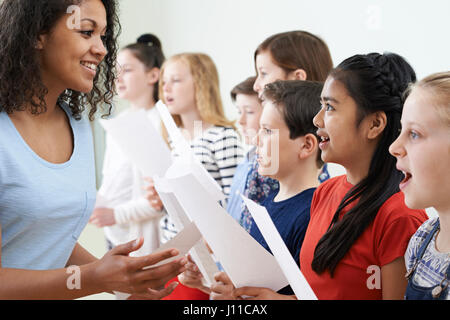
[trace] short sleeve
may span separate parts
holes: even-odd
[[[397,218],[393,221],[389,223],[386,223],[386,227],[381,232],[381,237],[376,246],[376,250],[378,261],[380,267],[390,263],[400,257],[404,257],[407,248],[410,240],[422,223],[423,222],[411,216],[405,215]]]

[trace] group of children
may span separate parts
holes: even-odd
[[[168,107],[178,126],[182,128],[196,155],[227,196],[227,212],[266,249],[270,249],[241,199],[244,195],[266,207],[285,244],[319,299],[396,299],[417,297],[411,280],[407,291],[406,267],[416,270],[421,260],[410,262],[418,253],[408,246],[409,240],[418,242],[416,231],[429,218],[423,209],[435,204],[406,206],[405,200],[412,175],[396,165],[395,141],[402,129],[401,118],[406,95],[410,92],[434,90],[425,97],[443,96],[436,104],[445,111],[437,114],[446,117],[445,88],[424,87],[425,80],[412,89],[416,79],[415,72],[404,58],[394,53],[358,55],[350,57],[334,68],[328,48],[323,40],[305,31],[294,31],[272,35],[257,47],[254,57],[257,76],[248,78],[231,89],[231,98],[237,107],[242,138],[250,149],[244,154],[235,126],[225,118],[220,96],[217,70],[209,56],[199,53],[179,54],[162,63],[159,86],[154,81],[152,90],[143,90],[142,94],[159,90],[159,97]],[[276,293],[264,288],[234,288],[225,272],[218,274],[211,288],[203,286],[202,275],[191,259],[185,272],[173,280],[181,283],[167,299],[233,299],[244,296],[266,299],[296,298],[289,286]],[[448,297],[446,268],[449,254],[437,252],[441,262],[429,268],[429,263],[422,263],[420,271],[433,276],[442,287],[441,297]],[[165,212],[152,183],[147,189],[148,212]],[[163,242],[178,233],[166,213],[162,219]],[[346,169],[346,175],[329,179],[326,162],[340,164]],[[372,286],[367,283],[374,266],[382,285]],[[442,124],[442,144],[449,146],[448,129]],[[142,219],[157,224],[160,216],[154,214]],[[445,165],[421,171],[439,170],[441,176],[446,170]],[[200,135],[193,130],[196,121],[201,123]],[[152,65],[144,68],[147,73],[161,66]],[[158,41],[146,47],[162,49]],[[153,99],[144,106],[151,109],[157,99]],[[428,279],[419,273],[416,279]],[[439,159],[448,155],[448,147],[444,153]],[[409,254],[405,265],[405,250]],[[422,95],[421,103],[427,105]],[[438,213],[445,215],[445,208]]]
[[[318,299],[450,299],[450,202],[448,198],[450,187],[450,72],[435,73],[417,82],[414,70],[404,58],[394,53],[353,55],[334,67],[328,47],[322,39],[306,31],[292,31],[272,35],[260,44],[254,53],[256,75],[241,82],[231,90],[231,98],[238,110],[240,130],[225,115],[219,88],[219,76],[212,58],[202,53],[181,53],[165,59],[159,39],[148,33],[116,53],[117,20],[115,1],[85,0],[79,3],[83,17],[80,29],[67,29],[63,4],[53,7],[48,27],[34,26],[36,40],[20,44],[35,54],[22,57],[27,71],[38,69],[39,77],[30,82],[17,82],[14,77],[0,87],[0,120],[3,124],[0,139],[0,232],[1,238],[0,297],[38,297],[44,287],[45,297],[75,297],[112,290],[134,294],[129,298],[176,299],[296,299],[290,286],[275,292],[267,288],[235,287],[225,272],[218,273],[211,287],[204,286],[202,276],[193,260],[184,258],[148,270],[142,269],[177,254],[175,249],[156,254],[151,253],[178,232],[164,208],[151,179],[145,178],[108,136],[103,171],[103,179],[94,208],[93,176],[90,170],[93,158],[85,119],[81,117],[81,97],[86,95],[92,119],[99,101],[111,105],[114,65],[117,60],[116,87],[120,96],[132,105],[125,113],[143,109],[170,146],[171,142],[154,106],[158,100],[164,102],[199,160],[219,185],[227,199],[227,212],[266,249],[270,249],[242,200],[242,194],[265,207],[287,247]],[[109,251],[102,259],[95,259],[75,241],[88,221],[104,229]],[[5,0],[0,7],[0,18],[11,12],[18,12],[10,21],[32,21],[28,14],[40,15],[51,5],[17,0]],[[83,288],[75,293],[61,287],[65,268],[71,264],[83,266]],[[0,78],[10,75],[15,42],[0,30],[2,40]],[[330,178],[326,163],[339,164],[346,169],[345,175]],[[429,220],[424,208],[434,207],[439,215]],[[16,97],[5,93],[15,86],[24,91]],[[3,29],[12,30],[6,19],[0,19]],[[27,165],[22,167],[13,160],[20,156]],[[38,227],[47,232],[34,233],[30,226]],[[25,37],[20,29],[14,29],[18,37]],[[33,181],[30,170],[37,174],[37,182]],[[21,202],[24,192],[30,197]],[[34,139],[40,131],[42,140]],[[246,152],[241,137],[249,147]]]

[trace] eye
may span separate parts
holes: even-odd
[[[80,31],[81,34],[88,37],[91,37],[94,31],[92,30],[86,30],[84,31]]]
[[[332,107],[334,106],[332,106],[328,103],[326,104],[325,105],[325,111],[331,111],[336,110]]]
[[[413,130],[410,130],[409,132],[409,136],[412,140],[416,140],[420,137],[418,133]]]
[[[272,134],[272,130],[267,128],[261,128],[263,134],[267,135],[271,135]]]

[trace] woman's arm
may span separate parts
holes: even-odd
[[[4,268],[0,265],[0,299],[73,299],[102,292],[118,291],[135,294],[148,295],[149,298],[154,298],[156,294],[160,297],[169,294],[173,287],[169,290],[162,288],[166,282],[185,270],[184,266],[187,262],[186,258],[178,259],[156,267],[151,266],[166,259],[178,255],[177,250],[171,249],[141,257],[128,257],[129,253],[139,249],[143,243],[143,239],[137,240],[116,247],[109,251],[103,258],[77,267],[48,270],[31,270]],[[69,260],[74,263],[78,260],[88,260],[92,258],[79,245]],[[1,247],[1,225],[0,227],[0,249]],[[154,289],[149,292],[148,288]]]

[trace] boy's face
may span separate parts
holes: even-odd
[[[439,116],[435,109],[432,94],[421,88],[415,88],[405,102],[402,117],[402,131],[397,140],[391,145],[389,150],[397,159],[397,169],[405,174],[404,180],[400,183],[400,187],[404,194],[407,206],[414,209],[425,208],[433,206],[438,210],[449,210],[450,206],[449,194],[450,186],[450,128]]]
[[[281,113],[271,100],[265,100],[263,103],[263,109],[260,121],[260,129],[258,135],[257,153],[259,166],[258,171],[261,175],[268,176],[275,179],[280,180],[287,176],[297,164],[299,159],[298,154],[298,142],[299,138],[292,140],[289,137],[289,130],[285,122]]]
[[[241,127],[241,130],[245,140],[245,143],[249,145],[256,145],[256,136],[259,130],[259,123],[262,112],[262,106],[256,94],[251,95],[243,94],[237,94],[235,104],[238,110],[239,117],[238,122]]]

